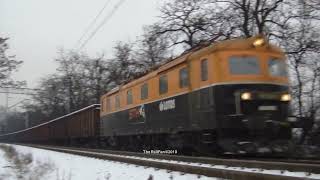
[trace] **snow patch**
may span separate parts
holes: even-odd
[[[16,145],[11,145],[20,153],[25,154],[30,153],[33,157],[34,161],[44,162],[51,161],[54,165],[54,170],[46,174],[45,180],[114,180],[150,180],[148,179],[157,180],[186,180],[195,179],[210,180],[214,180],[219,179],[205,176],[201,176],[193,174],[187,174],[179,172],[171,171],[149,167],[140,166],[118,162],[104,160],[93,158],[86,157],[64,153],[27,147]],[[4,159],[4,154],[0,149],[0,174],[7,172],[7,169],[4,167],[9,163]]]

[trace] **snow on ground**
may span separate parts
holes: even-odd
[[[146,180],[150,179],[157,180],[163,180],[167,179],[172,180],[190,180],[194,179],[209,180],[218,179],[204,176],[200,176],[192,174],[182,174],[179,172],[172,172],[165,170],[148,167],[139,166],[117,162],[109,161],[69,154],[45,150],[21,146],[15,145],[9,145],[16,149],[19,157],[22,155],[30,154],[30,155],[14,161],[14,163],[27,164],[28,167],[23,168],[23,165],[19,165],[15,170],[13,167],[13,162],[8,160],[4,151],[0,149],[0,180],[15,180],[20,178],[18,172],[22,176],[20,179],[44,180],[136,180]],[[25,163],[31,155],[34,160]]]
[[[253,168],[237,167],[233,167],[222,165],[209,164],[199,163],[192,163],[179,161],[171,160],[158,159],[141,157],[130,156],[122,155],[117,155],[113,154],[108,156],[120,157],[124,157],[134,159],[140,159],[149,161],[166,162],[164,163],[178,164],[204,167],[225,170],[232,170],[246,172],[257,173],[275,175],[305,178],[312,179],[316,179],[316,180],[320,179],[320,174],[317,174],[309,173],[307,168],[305,171],[301,172],[293,172],[285,170],[270,170],[258,168]],[[96,152],[94,153],[98,155],[103,153]]]
[[[8,163],[8,153],[4,153],[4,151],[0,149],[0,179],[13,180],[19,179],[19,175],[23,175],[22,179],[43,180],[41,179],[52,180],[123,180],[121,179],[130,180],[138,179],[141,180],[160,180],[165,179],[176,180],[180,180],[184,179],[188,180],[195,179],[219,179],[204,176],[200,176],[192,174],[185,174],[178,172],[174,172],[158,169],[111,161],[103,160],[75,155],[39,149],[15,145],[10,145],[16,149],[19,158],[16,158],[13,162],[12,158]],[[152,159],[148,158],[149,161],[158,161],[171,163],[206,167],[218,169],[230,169],[239,171],[263,173],[266,174],[273,174],[286,176],[301,177],[313,179],[320,179],[320,174],[314,174],[306,172],[293,172],[277,170],[268,170],[252,168],[236,167],[229,167],[221,165],[216,165],[195,163],[177,162],[179,161]],[[129,158],[146,159],[139,157],[131,157]],[[14,162],[17,166],[12,166]],[[30,156],[32,157],[32,161],[30,161]],[[22,166],[24,163],[27,167]],[[123,156],[121,155],[113,155],[116,156]],[[15,169],[11,167],[17,167]]]
[[[150,158],[136,157],[120,155],[114,155],[117,156],[127,157],[129,158],[142,159],[152,161],[157,161],[170,163],[175,164],[189,165],[194,166],[198,166],[211,168],[220,169],[226,169],[240,171],[265,174],[277,175],[294,177],[298,177],[311,179],[320,180],[320,174],[317,174],[309,173],[307,168],[304,172],[293,172],[285,170],[271,170],[254,168],[236,167],[232,167],[224,165],[202,164],[204,163],[190,163],[172,160],[163,160]]]

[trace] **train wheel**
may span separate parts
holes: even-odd
[[[114,147],[118,146],[118,142],[116,137],[112,136],[108,137],[107,141],[109,145],[109,146]]]

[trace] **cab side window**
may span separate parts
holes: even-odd
[[[105,98],[103,98],[101,102],[102,112],[105,112],[106,111],[105,104]]]
[[[142,85],[141,88],[141,100],[144,100],[148,98],[148,84],[146,83]]]
[[[201,59],[201,80],[204,81],[208,80],[208,61],[207,59],[203,59],[202,61]]]
[[[117,95],[115,97],[115,107],[116,109],[120,108],[120,97],[121,96]]]
[[[106,110],[109,111],[111,110],[111,101],[109,97],[108,97],[106,101]]]
[[[128,106],[130,103],[131,105],[133,100],[132,97],[132,90],[131,89],[127,91],[127,102]]]
[[[179,80],[180,88],[188,87],[189,83],[188,71],[187,67],[183,67],[185,68],[180,69],[179,74]]]
[[[167,93],[168,89],[168,82],[167,75],[162,75],[161,77],[160,75],[159,82],[159,94],[163,94]]]

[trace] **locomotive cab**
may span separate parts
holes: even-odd
[[[228,49],[220,53],[221,68],[225,70],[222,74],[220,79],[223,83],[216,90],[217,115],[220,120],[220,136],[221,137],[219,144],[227,149],[227,151],[248,153],[253,152],[282,152],[286,150],[288,141],[291,137],[291,127],[288,118],[288,111],[291,98],[289,91],[289,86],[284,53],[279,49],[267,43],[264,38],[257,37],[240,44],[233,43]]]

